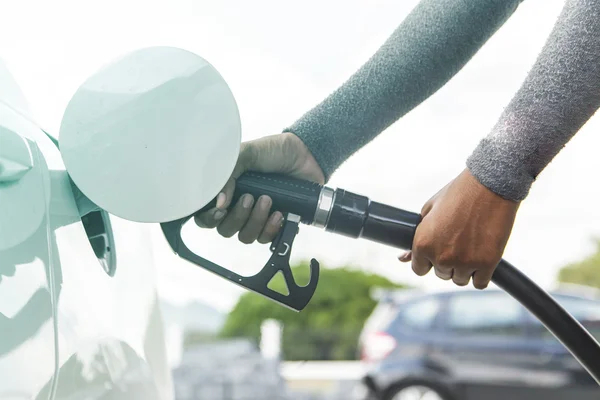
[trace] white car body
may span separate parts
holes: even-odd
[[[87,215],[87,226],[82,220],[76,199],[56,142],[33,122],[23,95],[0,61],[0,400],[45,399],[94,399],[133,400],[170,399],[174,397],[170,370],[168,366],[162,320],[156,287],[152,251],[147,226],[128,221],[97,211]],[[98,256],[92,247],[90,237],[97,248]]]

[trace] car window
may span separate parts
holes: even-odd
[[[396,329],[425,330],[430,330],[434,324],[437,315],[441,307],[441,301],[436,297],[429,297],[409,303],[403,307],[399,314],[399,318],[395,321],[394,325]]]
[[[462,334],[485,335],[518,335],[522,333],[524,329],[522,322],[523,308],[518,302],[503,292],[483,293],[456,294],[451,297],[448,304],[447,324],[450,331]]]
[[[598,339],[600,338],[600,301],[581,298],[563,295],[553,295],[556,301],[568,312],[576,319],[594,336]],[[534,329],[534,334],[540,334],[544,339],[556,340],[552,334],[531,314],[528,314],[533,321]]]
[[[596,320],[600,319],[600,302],[586,299],[568,296],[554,295],[555,299],[570,313],[577,319],[580,321],[585,320]]]

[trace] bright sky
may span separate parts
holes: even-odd
[[[225,2],[194,0],[106,0],[99,2],[76,0],[0,0],[0,56],[5,60],[27,96],[40,123],[52,132],[58,132],[62,114],[71,95],[90,74],[122,53],[146,46],[171,45],[195,52],[214,64],[230,85],[241,109],[244,141],[280,131],[345,81],[376,50],[419,0],[344,0],[289,2],[273,0],[234,0]],[[349,160],[332,178],[330,184],[403,208],[418,211],[423,203],[458,173],[480,138],[487,134],[535,60],[563,4],[563,0],[525,0],[516,13],[450,83]],[[528,199],[523,203],[505,257],[542,285],[552,285],[558,267],[587,255],[592,249],[591,237],[600,234],[600,186],[597,182],[600,169],[600,117],[593,118],[538,179]],[[330,266],[350,264],[414,285],[451,286],[433,276],[418,279],[407,266],[395,260],[400,251],[371,243],[338,237],[304,226],[294,248],[294,259],[313,257]],[[154,225],[158,283],[162,295],[175,303],[197,298],[225,311],[234,304],[242,290],[177,259],[170,251]],[[246,275],[258,270],[270,256],[266,245],[245,246],[234,240],[221,239],[216,232],[189,228],[189,245],[204,255]]]

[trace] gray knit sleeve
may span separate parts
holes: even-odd
[[[480,182],[494,192],[509,200],[520,201],[526,198],[532,184],[540,173],[595,112],[600,106],[600,0],[567,0],[558,21],[537,60],[522,86],[504,111],[490,134],[483,139],[467,161],[467,167]]]
[[[336,91],[285,130],[299,136],[307,146],[323,170],[326,180],[349,157],[400,118],[433,94],[458,72],[515,11],[521,0],[422,0],[411,12],[376,53]]]

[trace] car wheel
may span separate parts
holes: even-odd
[[[406,386],[399,389],[388,399],[393,400],[446,400],[446,398],[436,390],[430,387],[422,385],[416,384],[412,384],[407,386]]]

